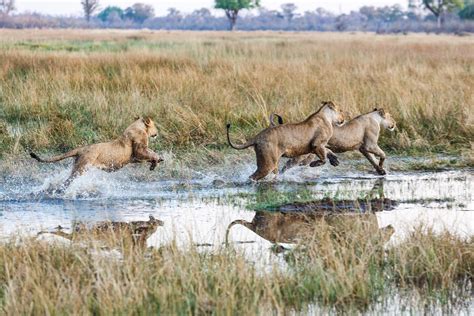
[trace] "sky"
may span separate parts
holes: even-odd
[[[279,9],[281,4],[290,2],[296,4],[300,13],[309,10],[313,10],[319,7],[322,7],[334,13],[347,13],[352,10],[356,10],[364,5],[381,6],[399,4],[406,7],[406,0],[318,0],[261,0],[261,6],[271,9]],[[112,0],[99,0],[102,9],[109,5],[114,5],[125,8],[137,2],[147,3],[153,5],[158,16],[167,14],[167,9],[173,7],[184,13],[190,13],[197,9],[204,8],[213,8],[214,0]],[[80,0],[16,0],[17,13],[32,12],[54,15],[75,15],[73,16],[81,15],[81,9]]]

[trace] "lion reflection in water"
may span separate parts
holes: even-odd
[[[261,237],[273,243],[295,243],[299,240],[312,235],[317,227],[318,222],[321,223],[324,221],[340,235],[346,234],[347,231],[357,220],[361,227],[374,232],[378,230],[377,218],[375,214],[364,214],[352,213],[328,215],[324,212],[304,213],[290,213],[261,211],[257,211],[252,221],[236,220],[230,223],[226,232],[226,244],[228,244],[228,239],[231,228],[235,225],[243,225]],[[380,229],[384,241],[388,241],[394,232],[394,228],[390,225]]]
[[[98,222],[91,226],[83,222],[73,222],[72,233],[67,233],[62,230],[63,228],[59,226],[56,231],[50,232],[40,232],[38,235],[46,233],[54,234],[73,241],[99,240],[117,245],[121,245],[127,248],[130,246],[145,249],[147,239],[156,231],[158,227],[164,225],[163,221],[156,219],[150,215],[148,221],[116,222],[108,221]]]

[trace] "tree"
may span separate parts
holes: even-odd
[[[140,3],[136,3],[129,7],[127,8],[124,13],[125,17],[130,19],[136,22],[141,24],[142,23],[146,20],[153,17],[154,15],[154,10],[152,6],[147,4]]]
[[[288,22],[291,22],[295,16],[295,12],[297,8],[297,7],[295,4],[291,3],[285,3],[280,6],[282,11],[282,13],[285,18]]]
[[[11,12],[15,10],[15,0],[0,0],[0,14],[4,14],[7,15]]]
[[[175,8],[169,8],[167,9],[168,13],[167,17],[175,19],[180,20],[184,17],[183,16],[180,11]]]
[[[444,12],[451,11],[457,8],[463,8],[463,0],[422,0],[423,6],[428,10],[435,16],[437,20],[437,25],[440,29],[444,21]]]
[[[224,10],[226,15],[229,20],[230,25],[230,31],[234,31],[239,11],[245,9],[251,9],[259,7],[259,0],[215,0],[215,8]]]
[[[201,8],[201,9],[196,10],[192,12],[192,15],[195,16],[205,18],[211,18],[212,16],[211,11],[209,9],[205,8]]]
[[[464,7],[458,14],[461,19],[467,19],[474,20],[474,0],[465,0],[464,3]]]
[[[84,15],[87,21],[89,22],[91,17],[95,11],[99,8],[99,0],[82,0],[81,2],[82,8],[83,6]]]
[[[375,20],[379,20],[381,17],[380,13],[376,7],[370,6],[363,6],[359,9],[359,13],[365,16],[366,16],[369,21]]]
[[[97,17],[104,22],[110,21],[115,19],[118,18],[123,19],[124,13],[124,12],[120,7],[114,6],[108,6],[103,10],[99,13]]]
[[[464,20],[466,19],[473,20],[474,20],[474,4],[472,4],[465,7],[459,13],[459,17]]]
[[[369,21],[375,21],[379,20],[385,22],[393,22],[405,18],[405,12],[403,12],[402,7],[398,5],[394,5],[392,6],[376,7],[368,6],[364,6],[359,9],[359,13],[365,15]]]
[[[348,16],[345,14],[340,14],[336,19],[336,29],[339,31],[345,31],[348,27]]]

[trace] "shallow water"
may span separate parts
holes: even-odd
[[[131,166],[114,173],[91,170],[77,180],[63,193],[44,193],[62,183],[69,173],[68,165],[39,166],[29,175],[15,171],[1,175],[0,196],[0,237],[6,240],[13,235],[35,235],[41,231],[53,231],[59,224],[67,232],[75,221],[95,222],[104,220],[125,221],[147,220],[150,214],[165,222],[147,241],[148,246],[158,247],[175,242],[181,247],[197,244],[199,251],[212,251],[223,246],[229,224],[236,220],[252,221],[257,212],[248,207],[263,197],[289,195],[296,197],[301,193],[316,200],[328,197],[338,200],[355,200],[359,198],[387,198],[397,202],[393,209],[379,212],[374,215],[380,228],[390,225],[396,230],[388,244],[395,244],[420,225],[430,227],[439,232],[446,230],[464,237],[474,236],[474,174],[472,169],[454,170],[438,172],[392,172],[384,178],[366,171],[353,171],[352,166],[312,168],[296,168],[274,179],[256,185],[246,180],[254,166],[245,164],[220,170],[216,169],[205,173],[195,172],[185,179],[173,179],[161,180],[161,173],[148,173],[144,166]],[[275,269],[287,270],[288,266],[283,254],[274,251],[273,243],[241,225],[235,225],[229,232],[229,240],[258,270],[263,272]],[[417,303],[394,298],[394,303],[374,307],[374,314],[396,314],[407,311],[404,306],[415,306],[414,314],[422,313],[425,307],[418,310]],[[38,238],[67,245],[70,241],[52,234],[42,234]],[[460,315],[474,309],[473,300],[455,312]],[[122,254],[113,251],[102,251],[96,254],[120,258]],[[309,313],[321,310],[315,304],[307,307]],[[292,244],[279,243],[286,248],[292,248]]]
[[[327,166],[320,168],[298,167],[264,183],[256,184],[247,180],[253,165],[234,166],[235,170],[226,170],[202,173],[196,172],[187,179],[160,180],[157,173],[144,173],[145,166],[131,166],[114,173],[92,170],[76,180],[64,193],[43,193],[63,182],[69,172],[68,165],[36,167],[34,175],[12,174],[2,174],[4,182],[0,186],[0,236],[5,237],[15,234],[35,234],[42,230],[52,230],[59,225],[69,229],[73,221],[84,221],[91,222],[105,220],[121,221],[146,220],[150,214],[166,222],[149,240],[148,245],[158,246],[174,239],[183,244],[192,243],[216,247],[224,242],[225,231],[229,223],[237,219],[252,220],[255,212],[246,208],[250,200],[266,194],[280,195],[301,190],[308,192],[316,199],[327,197],[338,199],[355,199],[370,196],[384,197],[399,202],[395,209],[376,213],[380,228],[391,224],[396,230],[391,242],[396,242],[420,224],[430,226],[439,231],[448,230],[465,237],[474,235],[474,174],[472,169],[454,170],[438,172],[393,172],[383,178],[366,171],[354,171],[351,166],[334,168]],[[256,243],[265,248],[271,244],[242,226],[235,226],[230,233],[233,241],[254,241],[242,244],[251,249]]]

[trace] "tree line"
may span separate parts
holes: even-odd
[[[116,6],[100,7],[100,0],[80,0],[84,14],[83,18],[54,16],[32,13],[15,14],[15,0],[0,0],[0,27],[26,28],[31,27],[66,27],[123,28],[142,28],[174,30],[275,30],[298,31],[374,31],[380,33],[407,32],[474,32],[474,0],[408,0],[408,9],[404,9],[399,5],[378,7],[366,6],[346,14],[335,14],[320,7],[300,14],[296,5],[292,3],[282,4],[279,10],[270,10],[260,6],[259,0],[215,0],[214,8],[222,10],[226,16],[216,16],[207,8],[198,9],[187,15],[174,8],[170,8],[165,16],[156,16],[152,5],[141,3],[136,3],[129,7],[123,8]]]

